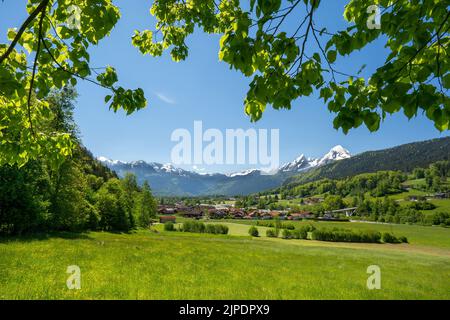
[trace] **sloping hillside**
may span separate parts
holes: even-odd
[[[426,141],[411,143],[383,150],[365,152],[354,156],[350,158],[335,162],[311,170],[289,178],[283,184],[301,184],[325,178],[336,179],[352,176],[363,173],[367,173],[385,170],[393,170],[410,171],[417,167],[426,167],[430,164],[437,161],[450,159],[450,137],[446,137]]]

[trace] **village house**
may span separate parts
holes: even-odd
[[[317,204],[321,202],[323,202],[324,199],[322,198],[305,198],[304,200],[304,204],[309,205],[313,205]]]
[[[285,220],[287,217],[287,211],[275,210],[271,211],[270,210],[270,214],[272,219],[276,219]]]
[[[210,209],[208,212],[208,214],[209,218],[214,219],[222,219],[227,217],[229,213],[228,209]]]
[[[218,204],[211,207],[217,210],[221,210],[225,209],[228,210],[232,208],[234,206],[230,204]]]
[[[324,220],[332,220],[334,219],[331,213],[326,213],[322,216],[324,217],[319,217],[319,219]]]
[[[333,210],[326,213],[329,214],[333,217],[338,216],[342,214],[345,214],[346,217],[351,217],[355,212],[356,214],[357,207],[350,207],[348,208]]]
[[[270,211],[268,210],[259,210],[259,217],[263,220],[268,220],[272,219],[272,216]]]
[[[422,201],[427,199],[423,196],[415,195],[411,195],[407,197],[407,200],[412,201]]]
[[[176,223],[176,217],[174,216],[162,216],[159,218],[159,222],[162,223],[171,222]]]
[[[172,215],[177,213],[178,212],[176,208],[168,206],[163,205],[159,205],[157,210],[159,214],[168,215]]]
[[[310,219],[314,218],[314,216],[311,212],[305,211],[303,212],[293,213],[287,218],[290,220],[295,220]]]
[[[200,204],[198,207],[203,210],[207,211],[208,210],[217,208],[214,206],[216,205],[205,204]]]
[[[204,215],[204,213],[205,211],[199,208],[190,208],[190,209],[183,212],[182,215],[183,217],[190,218],[201,219]]]
[[[443,199],[450,198],[450,192],[440,192],[442,193],[437,193],[432,196],[435,199]]]
[[[252,210],[254,211],[250,211],[246,217],[248,219],[250,219],[255,220],[259,218],[259,212],[256,210]]]
[[[232,215],[234,219],[243,219],[246,215],[245,211],[240,209],[232,209],[234,210],[230,210],[230,214]]]
[[[279,218],[280,214],[280,212],[276,211],[272,211],[269,213],[272,219]]]

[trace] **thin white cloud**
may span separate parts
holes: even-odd
[[[169,97],[166,95],[162,93],[158,92],[155,93],[158,98],[162,101],[168,104],[176,104],[176,102],[173,98]]]

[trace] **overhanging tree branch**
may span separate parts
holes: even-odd
[[[309,32],[313,25],[313,17],[314,7],[312,4],[311,9],[311,11],[309,11],[305,21],[308,20],[308,25],[306,31],[304,35],[304,39],[302,45],[299,57],[296,60],[292,65],[287,72],[287,74],[289,74],[296,64],[299,62],[299,64],[297,68],[297,72],[301,67],[302,63],[305,52],[305,48],[308,38]]]
[[[30,125],[30,129],[33,136],[35,135],[33,127],[33,124],[31,116],[31,100],[34,84],[36,74],[36,70],[38,62],[39,54],[40,54],[41,36],[43,24],[43,22],[46,12],[46,6],[44,6],[40,14],[41,15],[39,23],[38,38],[37,48],[34,61],[29,91],[27,103],[27,113]],[[48,1],[46,1],[46,4],[48,4]]]
[[[301,1],[302,0],[297,0],[287,11],[286,13],[279,17],[281,18],[281,19],[275,28],[274,28],[275,30],[272,35],[274,36],[277,32],[279,28],[282,24],[283,22],[286,18],[296,7]]]
[[[43,0],[37,7],[30,15],[22,25],[19,30],[12,42],[6,51],[1,57],[0,55],[0,64],[2,64],[9,56],[12,52],[25,31],[26,29],[41,12],[45,11],[46,8],[49,2],[49,0]]]
[[[440,33],[445,24],[449,18],[450,16],[450,12],[448,12],[444,20],[438,28],[435,34],[434,34],[430,37],[428,41],[426,41],[404,65],[400,68],[398,70],[392,80],[396,80],[399,75],[408,65],[412,63],[422,50],[423,51],[426,47],[427,49],[428,44],[433,41],[433,39],[437,36],[439,40]],[[447,32],[448,28],[443,32]]]
[[[87,81],[104,88],[113,91],[111,92],[115,92],[115,88],[106,86],[98,82],[86,77],[82,77],[82,76],[66,68],[59,63],[52,53],[50,49],[45,42],[41,35],[41,40],[43,45],[44,45],[45,50],[47,51],[51,58],[60,70],[61,70],[73,76],[82,80]]]
[[[319,40],[314,27],[311,28],[312,32],[312,33],[321,52],[327,63],[331,71],[332,77],[334,82],[336,82],[335,75],[334,76],[335,71],[324,50]]]

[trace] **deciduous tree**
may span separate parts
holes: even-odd
[[[449,130],[450,110],[449,35],[450,21],[447,1],[425,0],[384,0],[372,1],[348,0],[343,14],[349,25],[343,30],[330,31],[318,24],[316,17],[319,10],[326,9],[328,2],[319,0],[252,0],[241,2],[237,0],[154,0],[150,11],[157,21],[155,30],[136,30],[131,42],[144,54],[159,56],[169,49],[174,61],[185,60],[188,55],[187,37],[197,30],[221,35],[219,58],[252,79],[244,104],[246,112],[254,122],[259,120],[267,106],[290,109],[294,100],[317,93],[331,112],[335,113],[334,126],[346,132],[363,124],[375,132],[387,114],[403,112],[409,119],[422,111],[440,131]],[[74,146],[70,134],[61,130],[43,134],[41,124],[52,112],[45,98],[51,90],[70,84],[75,85],[79,79],[89,81],[110,91],[104,100],[113,111],[123,109],[128,114],[145,107],[147,103],[142,89],[126,89],[117,85],[118,77],[113,67],[107,65],[99,72],[90,66],[89,47],[97,44],[110,34],[120,17],[120,9],[109,0],[29,0],[27,7],[29,15],[18,30],[8,30],[9,43],[0,44],[0,162],[23,165],[30,159],[44,156],[57,163],[70,154]],[[368,76],[362,77],[360,73],[350,74],[336,68],[336,61],[359,50],[364,50],[376,40],[384,42],[387,53],[385,63]],[[368,8],[377,4],[381,15],[380,28],[370,28],[368,22],[374,17]],[[298,21],[293,31],[285,25],[289,19]]]

